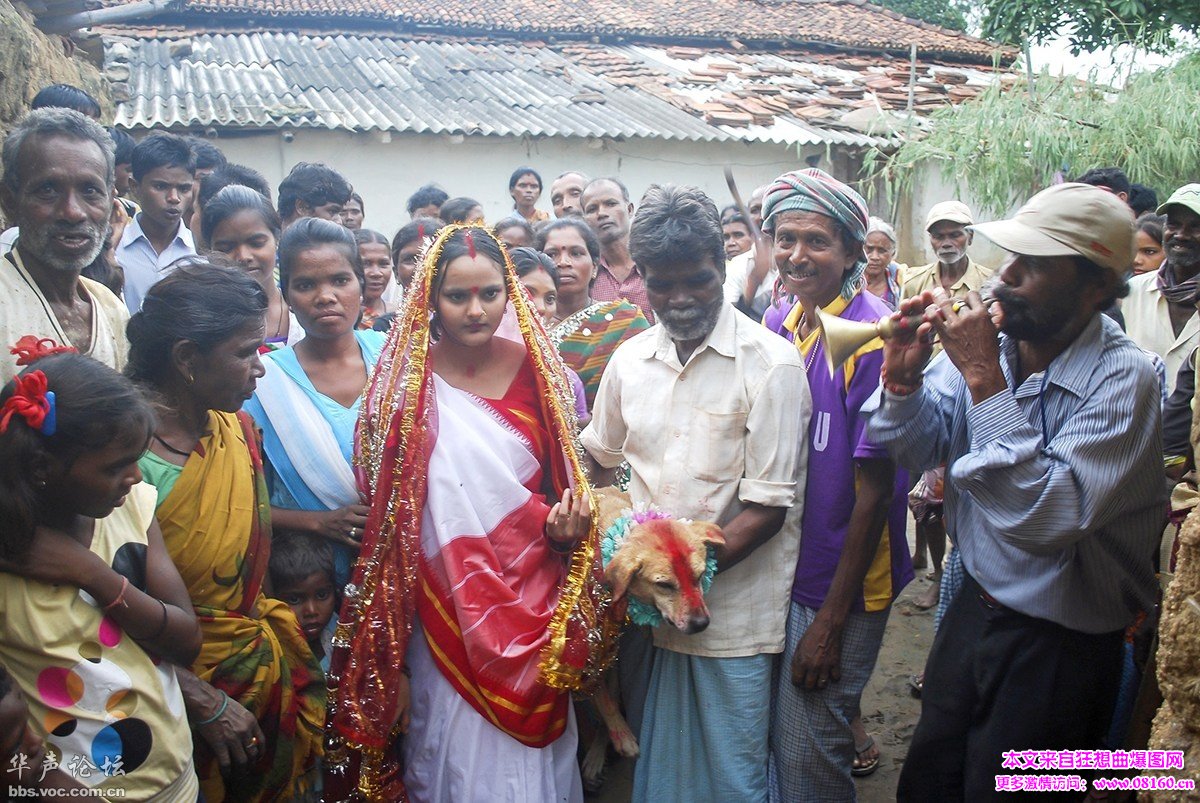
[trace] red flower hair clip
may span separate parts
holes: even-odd
[[[42,371],[36,370],[14,378],[13,382],[15,386],[13,393],[0,408],[0,435],[5,433],[14,414],[21,416],[29,427],[47,436],[53,435],[56,430],[55,392],[49,390],[46,376]]]
[[[10,349],[10,353],[17,356],[16,365],[21,367],[29,365],[42,358],[56,354],[63,353],[78,352],[76,348],[69,346],[64,346],[49,338],[39,338],[32,334],[21,337]]]

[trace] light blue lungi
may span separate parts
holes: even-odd
[[[728,658],[702,657],[654,648],[653,666],[640,734],[641,755],[635,769],[633,801],[637,803],[727,803],[766,803],[769,798],[768,764],[772,673],[779,656],[770,654]]]

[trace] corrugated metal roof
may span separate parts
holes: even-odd
[[[320,36],[281,32],[181,34],[157,37],[106,35],[106,63],[114,80],[128,70],[127,86],[119,89],[115,125],[131,128],[216,126],[247,128],[286,126],[348,130],[517,136],[637,138],[717,142],[750,141],[800,145],[866,146],[887,143],[886,129],[853,124],[851,115],[891,120],[904,105],[898,77],[907,73],[908,63],[880,56],[874,60],[802,53],[699,52],[693,49],[574,43],[557,46],[525,41],[432,40],[346,35]],[[971,69],[920,66],[918,114],[968,97],[995,75]]]
[[[130,68],[127,100],[118,104],[114,124],[129,128],[210,126],[258,127],[279,125],[369,131],[456,133],[512,136],[653,137],[671,140],[722,141],[738,138],[682,110],[640,91],[615,86],[546,48],[521,45],[418,41],[349,36],[302,36],[291,33],[266,32],[243,34],[200,34],[185,40],[106,38],[108,66],[127,60]]]

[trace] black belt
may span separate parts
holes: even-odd
[[[976,587],[976,591],[978,598],[983,605],[990,609],[1005,612],[1014,612],[995,598],[984,589],[971,575],[964,572],[965,579]]]

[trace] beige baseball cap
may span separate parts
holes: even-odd
[[[1097,264],[1123,276],[1133,263],[1135,227],[1132,213],[1128,206],[1109,190],[1080,183],[1063,183],[1045,189],[1033,196],[1011,219],[978,224],[973,229],[1007,251],[1028,256],[1083,256]]]
[[[1157,214],[1162,215],[1167,214],[1168,208],[1173,205],[1183,206],[1200,215],[1200,183],[1193,183],[1182,186],[1173,192],[1169,199],[1157,208]]]
[[[974,222],[973,216],[968,206],[959,201],[947,201],[935,204],[930,210],[927,216],[925,230],[927,231],[936,223],[940,221],[949,221],[971,226]]]

